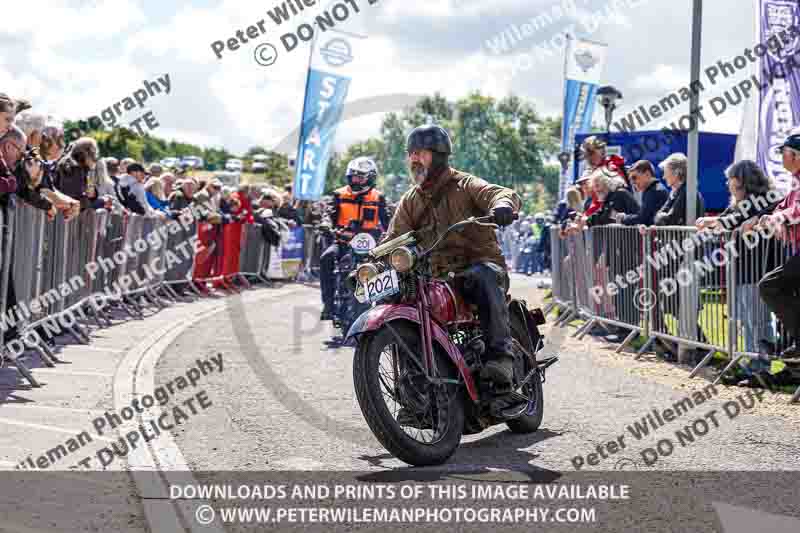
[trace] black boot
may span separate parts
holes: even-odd
[[[513,379],[514,375],[513,366],[513,358],[509,355],[503,354],[487,362],[484,366],[481,372],[481,378],[492,381],[497,386],[501,388],[510,387],[513,385]]]

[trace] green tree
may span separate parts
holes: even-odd
[[[385,157],[383,171],[387,174],[398,175],[402,175],[406,174],[406,154],[405,150],[406,134],[406,127],[401,117],[395,113],[389,113],[385,117],[382,123],[380,136],[384,143],[385,149]]]
[[[381,129],[381,137],[386,147],[386,172],[398,175],[406,175],[405,138],[412,128],[431,121],[448,129],[454,144],[454,153],[451,160],[454,167],[491,181],[523,191],[527,184],[545,184],[545,180],[551,178],[543,163],[544,158],[557,154],[559,142],[555,134],[560,127],[560,120],[540,118],[531,104],[514,95],[498,100],[475,91],[455,102],[450,102],[438,94],[420,100],[417,105],[400,113],[389,113],[384,118]],[[544,186],[541,195],[549,196],[551,187]]]
[[[266,151],[265,154],[269,158],[265,161],[267,168],[265,175],[271,183],[282,186],[291,183],[294,179],[294,174],[290,172],[288,165],[288,159],[286,155],[282,153],[271,151]]]

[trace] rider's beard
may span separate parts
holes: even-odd
[[[428,177],[428,169],[422,164],[418,162],[414,162],[409,165],[409,170],[412,180],[418,185],[422,185]]]

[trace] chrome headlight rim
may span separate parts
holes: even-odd
[[[377,266],[371,263],[363,263],[356,271],[356,278],[362,285],[367,283],[371,279],[378,275],[379,273]]]
[[[402,246],[392,251],[389,257],[389,262],[396,271],[403,273],[410,271],[414,266],[416,262],[416,255],[412,249],[406,246]],[[402,254],[408,266],[405,268],[398,267],[395,258],[395,254]]]

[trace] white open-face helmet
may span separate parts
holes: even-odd
[[[377,166],[371,158],[364,156],[360,156],[350,161],[347,167],[346,174],[347,183],[354,192],[359,192],[374,187],[378,173]]]

